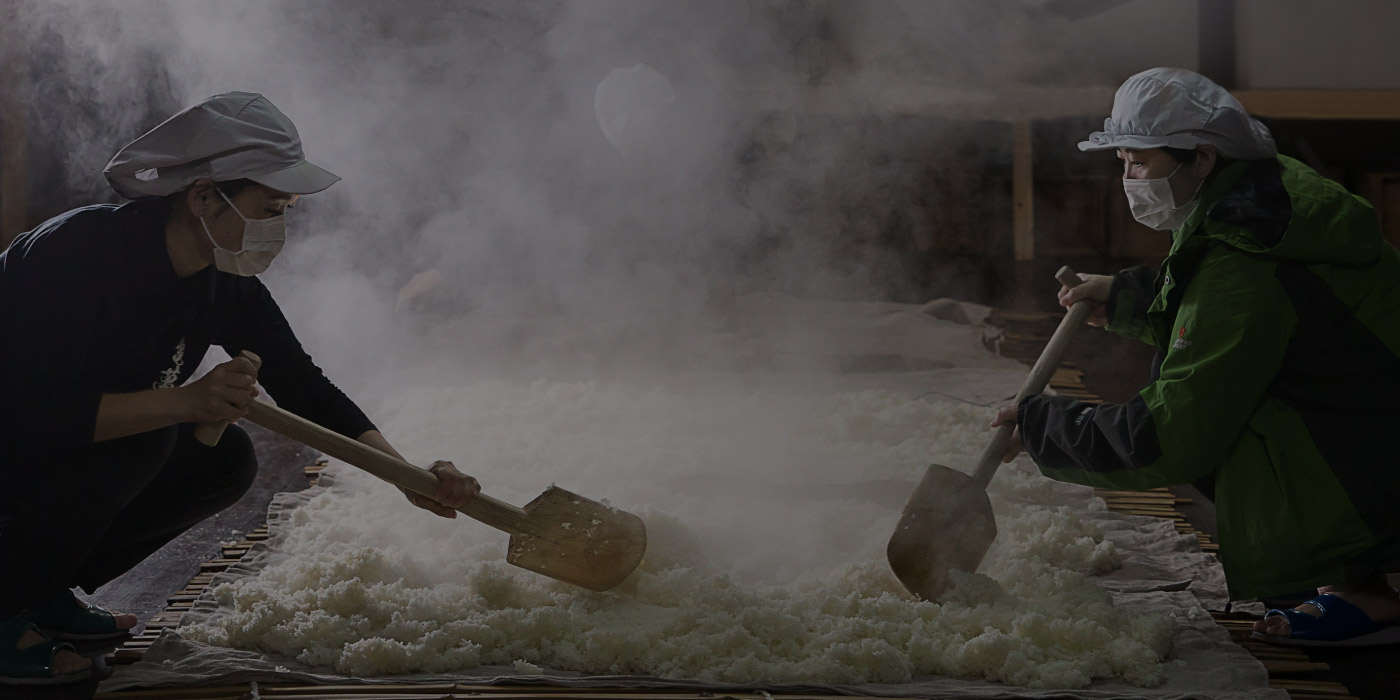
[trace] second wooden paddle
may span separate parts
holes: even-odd
[[[1006,424],[998,429],[971,475],[937,464],[930,465],[909,499],[887,547],[887,559],[897,578],[914,595],[925,600],[936,600],[948,587],[951,570],[975,572],[996,536],[995,516],[985,490],[992,479],[1011,441],[1014,425]],[[1077,302],[1063,318],[1013,401],[1018,405],[1023,398],[1042,392],[1063,355],[1071,337],[1093,309],[1094,304],[1088,300]],[[1069,267],[1063,267],[1056,275],[1057,280],[1070,288],[1082,282]]]

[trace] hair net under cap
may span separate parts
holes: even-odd
[[[1087,140],[1077,144],[1083,152],[1119,148],[1142,149],[1165,147],[1191,149],[1203,144],[1213,145],[1223,156],[1239,160],[1256,160],[1277,156],[1275,143],[1267,127],[1247,114],[1242,104],[1224,88],[1195,72],[1172,68],[1153,68],[1130,77],[1116,92],[1111,117],[1105,120],[1104,130],[1092,133]]]
[[[245,92],[230,92],[214,96],[174,116],[122,148],[109,163],[103,173],[117,194],[133,199],[144,196],[162,196],[174,193],[203,177],[218,181],[249,179],[276,190],[292,194],[308,194],[323,191],[341,178],[305,160],[299,135],[291,121],[262,95]]]

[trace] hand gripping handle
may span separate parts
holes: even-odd
[[[1095,307],[1095,302],[1086,299],[1075,303],[1062,320],[1039,357],[1014,400],[1017,406],[1025,397],[1042,393],[1067,349],[1071,337]],[[984,488],[989,484],[1010,444],[1015,424],[1002,424],[982,455],[972,476],[977,483]],[[1066,265],[1055,274],[1056,279],[1066,286],[1072,288],[1082,283],[1078,275]]]
[[[195,438],[201,443],[210,447],[216,446],[229,422],[225,420],[218,420],[199,424],[195,430]],[[250,351],[245,350],[240,353],[240,357],[247,359],[253,364],[255,370],[260,369],[261,363],[260,357]]]

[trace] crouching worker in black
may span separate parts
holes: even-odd
[[[135,201],[122,205],[98,205],[70,211],[17,238],[0,257],[0,583],[0,685],[74,682],[91,676],[90,663],[62,640],[118,639],[139,622],[135,616],[105,610],[78,600],[71,588],[93,590],[128,570],[189,527],[236,502],[250,486],[258,467],[248,435],[231,424],[214,448],[194,440],[198,423],[242,418],[260,382],[283,408],[391,454],[398,455],[361,410],[329,381],[304,351],[267,289],[256,277],[282,248],[284,212],[299,195],[322,191],[340,178],[306,161],[293,123],[259,94],[227,92],[180,113],[121,150],[105,171],[116,192]],[[413,504],[449,518],[480,490],[475,480],[440,460],[431,469],[443,482],[434,499],[408,495]],[[187,381],[211,345],[220,345],[233,357],[194,382]],[[263,359],[261,371],[239,354],[246,349]]]

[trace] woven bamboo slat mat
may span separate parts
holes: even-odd
[[[346,685],[248,684],[124,691],[96,694],[100,700],[248,700],[252,698],[276,698],[280,700],[325,700],[332,698],[363,700],[402,700],[458,698],[477,700],[635,700],[646,697],[667,700],[716,700],[719,696],[708,692],[636,688],[575,688],[532,686],[446,684]],[[1272,687],[1285,690],[1296,700],[1356,700],[1345,685],[1335,680],[1327,664],[1312,661],[1301,651],[1258,642],[1250,637],[1250,626],[1256,618],[1240,614],[1211,613],[1234,641],[1265,665]],[[208,586],[214,575],[238,561],[254,544],[269,537],[265,524],[234,544],[223,547],[219,558],[204,563],[186,587],[170,597],[168,607],[149,622],[144,633],[130,640],[108,657],[108,665],[124,665],[137,662],[163,629],[178,627],[182,615]],[[1196,537],[1205,552],[1217,552],[1218,546],[1208,534],[1196,531],[1176,506],[1191,504],[1189,500],[1162,488],[1139,492],[1095,490],[1112,511],[1171,519],[1178,532]],[[1004,329],[999,348],[1002,355],[1032,364],[1062,316],[1054,313],[996,310],[988,321]],[[1050,385],[1057,393],[1087,401],[1100,400],[1084,384],[1084,372],[1066,361],[1053,374]],[[725,693],[722,697],[740,700],[849,700],[849,696]],[[326,465],[324,460],[303,468],[312,484]]]

